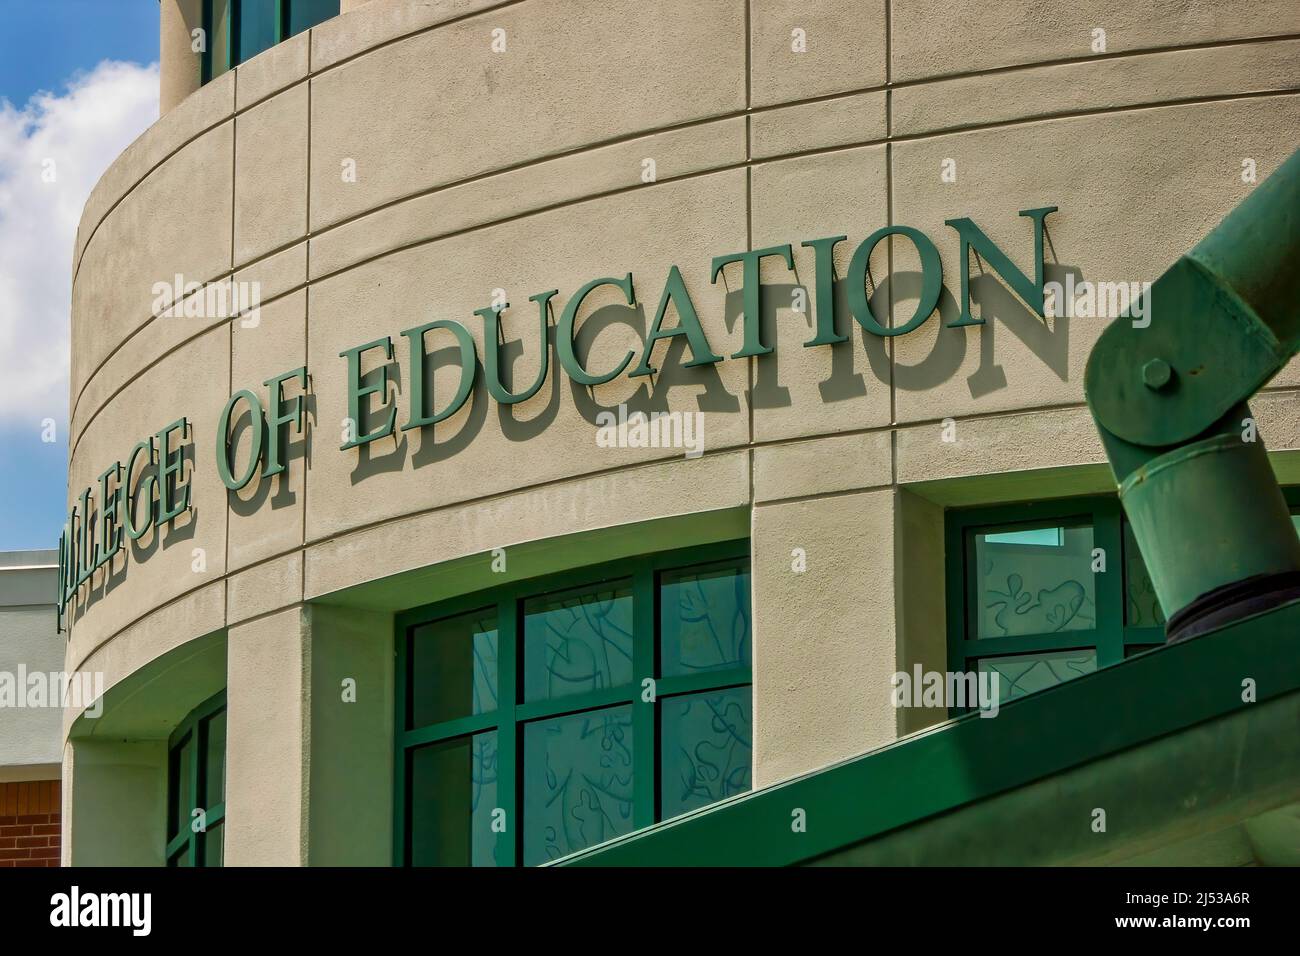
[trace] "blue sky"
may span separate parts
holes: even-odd
[[[20,107],[37,90],[60,91],[76,71],[89,71],[105,58],[147,64],[157,60],[159,28],[159,0],[0,0],[0,97]]]
[[[67,352],[72,240],[84,198],[109,162],[157,117],[155,63],[157,59],[159,6],[157,0],[0,0],[0,550],[55,548],[65,512],[67,452]],[[57,162],[58,180],[44,183],[39,173],[47,159]],[[54,421],[55,442],[42,441],[46,419]],[[104,67],[104,60],[139,65],[135,67]]]

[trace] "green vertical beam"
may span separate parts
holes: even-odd
[[[498,654],[497,799],[506,816],[506,832],[498,836],[494,855],[499,866],[516,867],[522,851],[522,779],[517,770],[517,750],[522,727],[516,724],[516,705],[518,700],[519,674],[520,607],[512,592],[508,590],[506,598],[497,604],[499,647]]]
[[[651,562],[645,561],[637,568],[633,580],[633,668],[634,694],[632,702],[633,718],[633,826],[638,829],[652,825],[656,818],[656,711],[657,687],[647,702],[644,682],[647,678],[654,681],[657,676],[655,665],[656,622],[655,599],[655,574]]]
[[[1119,502],[1114,498],[1097,502],[1093,515],[1094,549],[1101,548],[1104,559],[1104,572],[1094,572],[1096,611],[1097,667],[1106,667],[1124,660],[1124,616],[1125,612],[1122,520]]]
[[[408,751],[401,740],[406,729],[407,683],[408,627],[399,622],[395,639],[394,684],[394,748],[393,829],[393,865],[401,867],[407,864],[405,849],[407,830],[406,767]]]

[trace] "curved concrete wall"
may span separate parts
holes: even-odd
[[[851,345],[804,349],[812,320],[786,306],[796,286],[812,290],[813,252],[800,241],[847,234],[835,253],[838,276],[865,235],[890,222],[921,228],[941,250],[950,310],[958,276],[957,238],[944,219],[971,216],[1023,269],[1032,266],[1032,229],[1016,211],[1050,204],[1048,273],[1112,281],[1152,280],[1246,194],[1241,162],[1253,159],[1261,179],[1294,149],[1300,124],[1300,8],[1288,0],[1226,6],[1213,0],[988,4],[971,0],[707,0],[703,2],[374,0],[272,49],[184,99],[117,160],[89,198],[74,251],[71,499],[141,439],[188,415],[196,441],[187,455],[195,511],[176,526],[137,542],[77,599],[67,666],[104,670],[110,686],[187,640],[394,574],[529,541],[688,513],[750,508],[755,567],[756,778],[760,784],[879,742],[895,732],[888,701],[861,690],[896,669],[904,633],[936,622],[906,591],[908,488],[933,506],[1106,488],[1105,461],[1082,399],[1082,368],[1104,320],[1040,320],[1009,297],[984,300],[986,325],[950,330],[935,320],[891,342],[853,329]],[[390,335],[405,367],[404,329],[441,317],[465,323],[483,355],[481,310],[501,288],[513,304],[502,318],[518,384],[535,374],[537,318],[528,296],[555,288],[554,315],[586,280],[635,273],[639,307],[628,311],[604,288],[583,309],[593,368],[612,367],[645,331],[671,265],[678,264],[715,352],[740,349],[738,270],[710,284],[712,256],[791,242],[797,268],[763,265],[773,355],[684,370],[675,344],[654,380],[622,378],[588,391],[555,372],[528,403],[499,407],[479,385],[467,406],[447,422],[348,452],[338,450],[347,407],[343,349]],[[230,393],[304,364],[311,374],[310,428],[295,438],[287,474],[227,497],[214,462],[218,415]],[[705,412],[706,455],[687,462],[677,450],[597,448],[596,412],[625,402]],[[154,285],[177,276],[204,283],[259,282],[261,322],[156,316]],[[1300,448],[1292,368],[1256,406],[1271,449]],[[912,314],[914,248],[900,241],[877,247],[871,274],[895,274],[895,320]],[[788,573],[793,547],[816,553],[806,577]],[[957,420],[957,442],[939,441],[943,420]],[[455,382],[434,376],[440,406]],[[1106,30],[1106,52],[1093,53],[1094,28]]]

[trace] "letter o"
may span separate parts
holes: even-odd
[[[257,396],[248,390],[240,390],[233,394],[224,407],[218,424],[216,457],[220,478],[228,489],[237,492],[246,486],[256,474],[261,461],[265,425],[261,403]],[[229,432],[230,419],[235,407],[241,399],[246,401],[253,416],[252,439],[249,462],[245,472],[236,478],[232,472]]]
[[[904,334],[917,328],[932,314],[937,306],[942,288],[942,262],[936,246],[919,230],[908,226],[896,225],[882,228],[872,233],[856,250],[851,261],[847,277],[848,286],[847,301],[853,317],[867,332],[886,337]],[[916,312],[906,324],[896,328],[882,326],[876,319],[865,291],[866,274],[870,256],[878,242],[887,236],[894,233],[911,238],[920,256],[922,276],[922,288]]]

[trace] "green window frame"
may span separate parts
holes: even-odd
[[[1164,645],[1164,622],[1143,560],[1117,497],[1095,496],[952,510],[946,514],[946,595],[948,669],[963,672],[978,671],[983,660],[990,667],[1024,664],[1024,674],[1043,664],[1061,681],[1096,668],[1108,667],[1136,654]],[[1042,566],[1043,548],[1052,545],[1042,533],[1061,528],[1061,548],[1070,529],[1091,528],[1091,548],[1101,548],[1106,556],[1106,572],[1091,574],[1091,593],[1085,585],[1079,586],[1080,606],[1088,603],[1089,592],[1094,611],[1091,628],[1067,626],[1079,620],[1069,599],[1052,606],[1066,613],[1047,611],[1053,590],[1024,587],[1023,575],[1012,572],[990,582],[1003,590],[986,586],[979,568],[979,542],[998,544],[1004,558],[1021,551],[1027,567]],[[1004,616],[1014,606],[1015,611],[1044,612],[1026,619],[1043,623],[1014,633],[981,635],[982,617],[995,608]],[[1296,526],[1300,532],[1300,487],[1283,489]],[[1060,582],[1061,589],[1076,585],[1073,579]],[[1042,680],[1043,668],[1027,684]],[[1013,692],[1033,692],[1013,685]],[[994,559],[985,558],[991,573]]]
[[[680,813],[752,787],[752,611],[749,542],[742,540],[643,556],[504,585],[404,612],[396,620],[394,864],[448,863],[438,839],[452,847],[450,863],[507,866],[538,864],[580,848],[549,832],[555,828],[528,789],[562,774],[537,744],[570,724],[605,725],[601,748],[608,749],[611,714],[621,723],[618,769],[631,776],[614,796],[624,814],[619,833],[642,828],[674,814],[664,801],[679,806],[683,760],[693,769],[682,726],[696,702],[696,730],[701,714],[727,748],[712,789]],[[587,615],[595,595],[604,595],[607,616],[616,605],[630,640],[601,686],[552,689],[550,663],[539,670],[539,654],[551,655],[554,636],[537,625],[560,607]],[[685,643],[726,628],[736,637],[729,653],[719,642],[716,661],[683,673]],[[505,827],[491,832],[479,814],[490,762],[492,808]],[[430,671],[427,661],[444,654],[458,658],[451,671]],[[548,799],[581,814],[569,791],[555,790]],[[472,810],[449,789],[469,787],[476,794]],[[716,617],[704,582],[726,596]],[[588,846],[610,836],[597,829],[581,833]],[[474,663],[466,665],[468,642],[453,650],[472,631]],[[415,765],[418,758],[439,769],[426,777]],[[455,716],[447,712],[446,701],[453,696],[461,701]],[[495,653],[495,665],[479,669],[482,656]],[[445,648],[419,659],[419,646]],[[438,684],[438,675],[454,671],[459,677]],[[475,682],[472,704],[465,688],[466,679]],[[462,687],[459,693],[438,693],[437,687]],[[695,779],[687,769],[685,790],[690,793]],[[546,677],[546,691],[539,696],[538,675]],[[431,791],[420,780],[439,779]],[[653,694],[646,693],[646,678],[653,678]],[[496,680],[479,679],[493,669]]]
[[[167,818],[164,857],[168,866],[218,867],[223,865],[226,714],[226,692],[222,690],[193,709],[169,736],[167,767]],[[194,825],[196,809],[204,813],[204,827],[196,832]]]
[[[201,83],[205,84],[256,55],[340,13],[340,0],[203,0],[202,23],[206,41],[201,63]],[[260,13],[269,21],[270,31],[264,38],[252,38],[246,44],[243,38],[244,20],[256,13]]]

